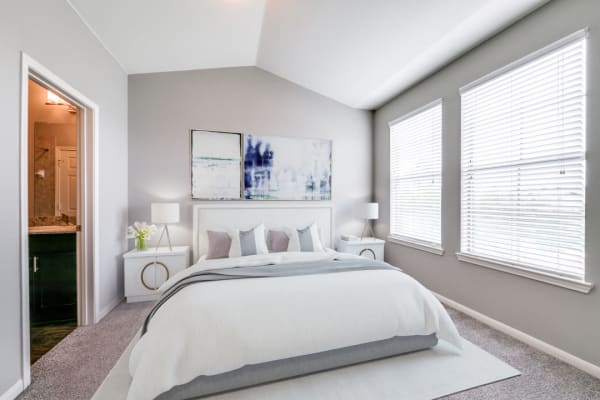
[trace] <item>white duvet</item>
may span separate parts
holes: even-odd
[[[436,334],[441,338],[461,349],[461,339],[452,321],[437,299],[419,283],[404,273],[384,270],[373,270],[262,279],[247,279],[207,282],[186,287],[164,304],[151,319],[147,332],[136,344],[131,355],[129,367],[132,380],[127,400],[152,399],[175,386],[186,383],[201,375],[214,375],[237,369],[249,364],[254,364],[313,353],[401,336]],[[216,260],[203,260],[169,279],[159,290],[165,290],[181,278],[194,272],[212,269],[278,263],[283,268],[291,262],[324,260],[339,257],[356,257],[331,251],[326,253],[281,253]]]

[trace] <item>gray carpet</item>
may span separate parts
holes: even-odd
[[[600,380],[593,377],[550,356],[491,328],[453,309],[446,307],[462,336],[521,371],[522,375],[508,380],[476,388],[457,394],[445,397],[442,399],[461,400],[489,399],[500,400],[600,400]]]
[[[139,329],[152,303],[122,303],[105,317],[101,322],[94,326],[79,327],[33,364],[31,370],[32,384],[17,399],[46,400],[89,400]]]
[[[140,326],[151,305],[147,303],[127,304],[123,303],[114,310],[99,324],[94,327],[80,327],[32,366],[32,385],[18,399],[37,399],[52,400],[89,399],[103,380]],[[443,398],[449,400],[479,399],[510,400],[600,400],[600,381],[576,369],[484,325],[457,311],[449,309],[450,314],[464,337],[520,370],[522,375],[508,380],[476,388]]]

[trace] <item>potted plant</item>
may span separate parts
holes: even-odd
[[[152,235],[157,229],[155,225],[149,225],[145,222],[134,222],[134,224],[129,226],[127,232],[127,238],[135,238],[135,247],[138,251],[147,250],[147,242],[151,237]]]

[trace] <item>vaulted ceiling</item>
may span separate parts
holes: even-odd
[[[129,74],[242,66],[256,66],[295,83],[355,108],[373,109],[487,38],[548,1],[542,0],[214,0],[67,0],[107,49]]]

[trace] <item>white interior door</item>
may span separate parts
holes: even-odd
[[[78,197],[77,186],[77,150],[73,147],[56,147],[56,154],[56,215],[60,216],[63,214],[74,217],[77,217],[77,203]]]

